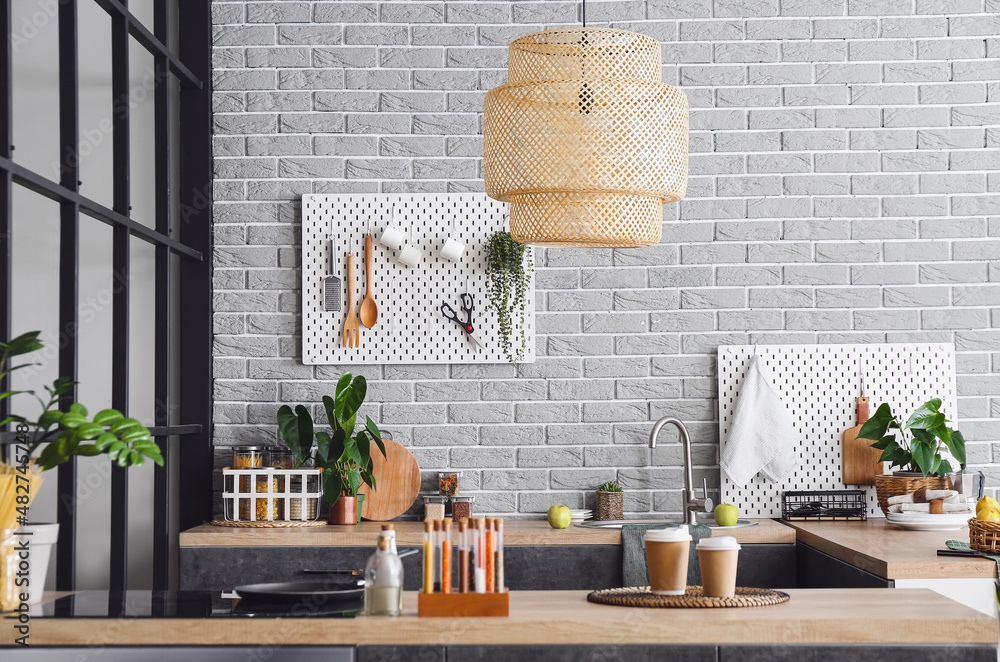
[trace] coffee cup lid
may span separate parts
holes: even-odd
[[[729,536],[720,536],[701,539],[697,544],[696,549],[703,550],[718,550],[722,551],[731,550],[740,550],[741,548],[735,537]]]
[[[644,541],[661,542],[685,542],[693,540],[686,524],[675,527],[663,529],[648,530],[644,536]]]

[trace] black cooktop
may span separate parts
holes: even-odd
[[[355,617],[363,608],[363,599],[324,603],[314,600],[292,603],[271,604],[258,602],[252,604],[228,597],[217,591],[147,591],[131,590],[122,592],[102,591],[81,591],[32,608],[32,618],[202,618],[235,617]]]

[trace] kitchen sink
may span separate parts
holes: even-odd
[[[621,528],[624,524],[637,525],[678,524],[683,523],[679,520],[658,519],[637,519],[615,520],[605,520],[601,521],[593,520],[575,524],[575,526],[587,528]],[[759,523],[751,520],[738,519],[736,525],[729,527],[721,527],[712,519],[707,518],[698,522],[711,528],[728,529],[742,528],[746,527],[755,526]]]

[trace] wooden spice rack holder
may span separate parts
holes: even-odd
[[[418,593],[418,617],[509,617],[509,590],[501,593]]]

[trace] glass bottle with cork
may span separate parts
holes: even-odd
[[[390,551],[391,536],[384,532],[379,534],[376,552],[369,558],[365,570],[365,614],[371,616],[398,616],[402,614],[403,567],[398,555]]]

